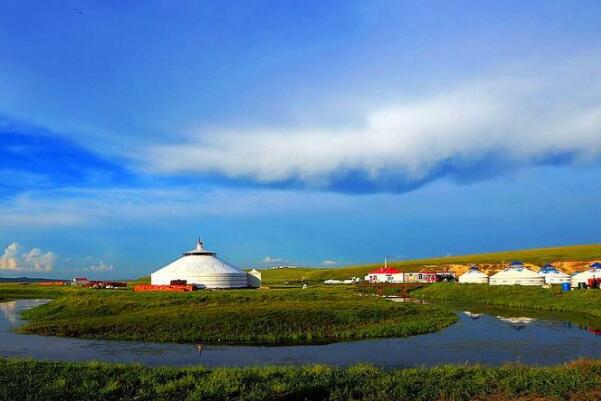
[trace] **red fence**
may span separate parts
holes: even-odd
[[[195,291],[196,287],[193,285],[157,285],[145,284],[141,284],[134,287],[134,291],[137,292],[186,292]]]

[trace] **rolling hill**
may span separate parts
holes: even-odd
[[[416,271],[427,267],[454,271],[459,274],[463,273],[471,264],[477,264],[488,273],[492,273],[502,269],[507,263],[513,260],[521,260],[528,266],[541,266],[547,263],[553,263],[559,268],[569,273],[585,269],[591,261],[601,260],[601,244],[591,244],[588,245],[565,246],[475,254],[419,259],[403,261],[390,261],[388,265],[404,271]],[[262,270],[265,285],[298,281],[321,282],[328,279],[345,279],[355,276],[363,277],[372,269],[379,267],[382,263],[355,265],[324,269],[320,268]]]

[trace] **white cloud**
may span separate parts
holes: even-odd
[[[338,262],[334,260],[331,260],[327,259],[322,261],[322,265],[327,266],[333,266],[337,264]]]
[[[111,264],[106,264],[102,261],[101,261],[97,264],[93,265],[88,268],[84,269],[84,271],[99,272],[109,272],[113,270],[114,266]]]
[[[311,128],[303,129],[271,126],[253,129],[239,129],[201,130],[190,139],[176,143],[154,144],[142,150],[142,164],[152,171],[166,174],[191,173],[216,173],[239,179],[249,179],[263,184],[293,180],[312,187],[326,188],[348,173],[356,173],[369,182],[385,184],[390,181],[418,182],[434,175],[442,168],[489,160],[500,162],[507,168],[516,168],[549,161],[555,157],[568,154],[573,161],[588,162],[601,157],[601,85],[582,74],[576,74],[572,68],[559,69],[553,76],[495,76],[426,95],[402,100],[364,112],[362,126],[351,128]],[[450,171],[457,175],[474,173]]]
[[[44,252],[38,248],[34,248],[27,252],[20,254],[20,244],[13,242],[5,248],[3,255],[0,258],[0,270],[24,271],[48,272],[53,270],[57,259],[57,255],[51,251]]]
[[[285,262],[285,259],[284,259],[280,257],[275,257],[267,256],[263,259],[263,263],[268,264],[278,263]]]

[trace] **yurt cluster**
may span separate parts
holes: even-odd
[[[473,283],[495,285],[516,285],[529,286],[560,285],[566,290],[572,289],[597,288],[601,287],[601,263],[597,262],[591,264],[587,270],[571,275],[562,272],[551,264],[547,264],[536,271],[531,270],[525,267],[523,263],[519,261],[513,261],[508,267],[501,271],[489,276],[479,270],[478,266],[474,265],[465,273],[459,276],[458,282],[466,284]]]
[[[431,283],[445,281],[453,282],[457,281],[462,284],[516,285],[529,286],[561,285],[564,290],[590,288],[601,288],[601,263],[597,262],[591,264],[587,270],[571,275],[566,274],[550,264],[546,264],[537,271],[529,269],[520,261],[513,261],[504,269],[490,276],[481,271],[477,265],[473,265],[463,274],[456,278],[455,273],[444,271],[430,271],[404,272],[392,267],[385,266],[369,272],[364,278],[365,282],[372,284],[384,283],[391,284]]]

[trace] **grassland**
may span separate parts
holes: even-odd
[[[73,401],[78,400],[101,401],[117,400],[156,401],[178,400],[247,401],[270,400],[355,401],[438,401],[505,400],[535,401],[567,400],[576,401],[597,400],[601,393],[601,361],[581,361],[568,365],[544,368],[511,365],[495,368],[476,366],[445,366],[430,368],[383,370],[363,364],[345,369],[325,366],[238,368],[147,368],[136,365],[115,365],[96,363],[45,362],[0,359],[0,400],[21,401],[39,400],[50,401]]]
[[[463,265],[508,262],[512,260],[521,260],[527,263],[541,266],[549,262],[570,261],[580,261],[601,260],[601,244],[594,244],[590,245],[583,245],[520,250],[432,258],[418,259],[403,261],[389,261],[388,265],[404,271],[416,271],[426,266],[435,266],[457,264]],[[327,279],[347,279],[353,276],[364,277],[370,270],[379,267],[381,263],[357,265],[326,269],[319,268],[311,269],[280,269],[263,271],[264,283],[271,283],[272,277],[279,282],[322,282]]]
[[[394,304],[375,297],[362,297],[347,289],[316,288],[307,290],[295,289],[206,291],[190,293],[136,293],[129,291],[89,290],[61,296],[50,303],[25,312],[24,316],[29,322],[18,330],[25,333],[119,340],[135,340],[165,342],[187,342],[209,344],[246,344],[261,345],[314,344],[382,337],[401,337],[436,331],[455,322],[457,318],[451,312],[432,306],[405,304]]]
[[[511,286],[491,286],[480,284],[437,283],[417,289],[411,293],[412,296],[434,300],[473,305],[484,305],[509,308],[547,311],[564,312],[590,316],[601,327],[601,290],[577,290],[563,293],[557,286],[550,289],[535,287]]]

